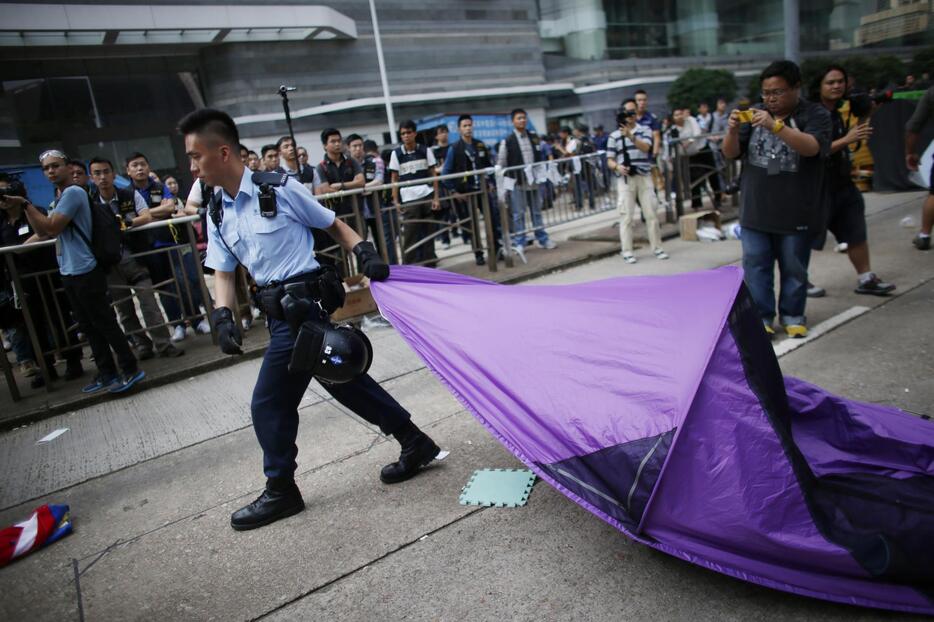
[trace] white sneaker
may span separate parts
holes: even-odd
[[[658,260],[665,260],[669,259],[669,255],[662,249],[659,248],[654,250],[654,254]]]
[[[241,321],[242,327],[244,331],[248,331],[251,328],[252,324],[252,320],[251,320],[247,318],[243,318]]]
[[[187,337],[185,326],[180,324],[175,327],[172,334],[171,339],[174,342],[178,342],[183,340]]]
[[[514,245],[512,248],[513,252],[517,255],[524,264],[528,263],[524,252],[524,248],[519,245]]]
[[[545,243],[539,243],[542,248],[547,250],[551,250],[557,248],[557,244],[552,240],[551,239],[547,239]]]
[[[840,243],[835,246],[835,251],[839,253],[844,253],[848,251],[848,243],[844,242]]]
[[[201,334],[210,334],[211,330],[210,324],[206,319],[202,319],[197,325],[195,329],[196,333]]]
[[[625,262],[631,264],[636,264],[637,260],[634,255],[630,252],[622,252],[621,255]]]

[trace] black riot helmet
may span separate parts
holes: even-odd
[[[373,348],[368,338],[362,331],[350,325],[333,325],[329,322],[315,321],[307,321],[300,326],[289,368],[289,372],[309,371],[321,382],[336,384],[346,383],[367,372],[373,360]]]

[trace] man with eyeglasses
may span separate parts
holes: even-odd
[[[779,320],[789,337],[802,338],[807,335],[805,312],[807,287],[807,262],[812,231],[819,223],[823,160],[830,151],[831,121],[829,112],[819,104],[806,101],[800,96],[801,76],[798,66],[790,61],[782,60],[771,63],[760,75],[763,103],[753,107],[751,122],[743,122],[737,109],[731,113],[722,147],[723,155],[732,159],[743,157],[741,224],[745,280],[768,334],[774,335],[773,322],[775,317],[774,264],[778,262],[781,282],[778,303]]]
[[[0,208],[18,205],[24,209],[29,222],[40,238],[56,238],[56,254],[64,288],[79,324],[80,331],[86,335],[99,371],[94,381],[81,390],[85,393],[96,393],[106,389],[113,393],[125,392],[146,376],[138,367],[137,362],[111,308],[105,271],[98,263],[91,249],[92,219],[90,199],[86,191],[72,183],[72,177],[65,154],[57,150],[47,150],[38,157],[46,178],[56,187],[58,197],[47,215],[23,198],[3,195]],[[119,374],[110,350],[116,354]]]

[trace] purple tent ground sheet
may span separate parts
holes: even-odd
[[[934,614],[934,423],[898,409],[846,400],[798,379],[784,378],[736,267],[664,277],[628,277],[567,286],[507,286],[437,270],[393,265],[390,279],[370,285],[380,310],[441,381],[506,448],[563,494],[637,541],[693,563],[744,580],[793,593],[856,605]]]

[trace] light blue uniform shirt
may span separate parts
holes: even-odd
[[[79,227],[89,241],[92,236],[92,221],[89,201],[87,192],[79,186],[69,186],[52,205],[49,215],[57,213],[67,216],[71,221],[56,238],[56,253],[61,275],[72,276],[86,274],[95,268],[97,264],[92,251],[87,244],[73,228]]]
[[[259,189],[251,181],[252,172],[245,167],[236,197],[232,198],[222,189],[223,216],[220,234],[209,216],[207,220],[208,244],[205,265],[216,270],[232,272],[240,261],[260,286],[316,270],[320,266],[315,258],[312,228],[326,229],[334,223],[335,213],[321,205],[303,185],[290,178],[284,186],[276,187],[277,203],[277,214],[273,219],[259,215]]]

